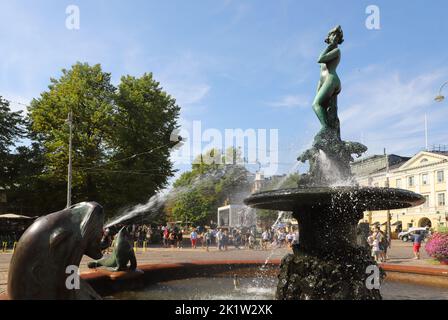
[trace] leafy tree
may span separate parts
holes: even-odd
[[[70,70],[62,69],[62,76],[58,79],[52,78],[48,91],[43,92],[39,98],[33,100],[29,109],[32,130],[38,142],[42,143],[44,150],[46,166],[44,175],[49,181],[53,181],[59,184],[66,180],[67,171],[69,132],[66,120],[69,113],[73,111],[73,168],[84,168],[97,165],[107,160],[107,138],[111,133],[111,127],[113,110],[112,105],[115,89],[110,82],[111,74],[103,72],[100,65],[90,66],[86,64],[77,63]],[[101,177],[87,170],[73,170],[73,202],[99,199],[99,186]],[[65,203],[65,190],[63,189],[58,192],[57,202],[59,207],[63,207]]]
[[[271,179],[268,183],[263,186],[262,191],[265,191],[279,189],[293,188],[297,187],[300,175],[298,173],[294,173],[289,175],[285,177],[276,177]],[[268,226],[272,225],[276,220],[278,216],[278,211],[274,210],[258,209],[257,212],[257,216],[260,220],[263,225]]]
[[[115,208],[119,207],[124,204],[141,202],[146,200],[157,191],[166,186],[168,178],[174,172],[170,158],[170,150],[174,144],[170,140],[170,136],[174,130],[178,128],[177,120],[180,110],[176,103],[175,99],[163,91],[159,83],[154,80],[152,74],[145,74],[140,78],[129,76],[122,77],[115,99],[113,115],[113,129],[110,135],[109,143],[112,148],[113,152],[108,165],[98,167],[91,170],[99,174],[110,173],[109,189],[114,191],[104,195],[106,203],[113,204]],[[133,190],[128,190],[131,185]]]
[[[236,161],[232,163],[226,164],[223,158],[224,156],[219,150],[213,149],[198,157],[193,163],[192,170],[184,173],[175,181],[174,186],[173,195],[166,206],[167,212],[173,219],[185,221],[184,219],[188,219],[188,221],[198,223],[207,223],[211,220],[216,220],[217,208],[223,205],[227,200],[234,204],[241,204],[244,198],[249,194],[251,185],[250,174],[245,168]],[[207,156],[217,160],[218,161],[203,161]],[[229,150],[225,152],[228,154]]]
[[[102,71],[101,65],[90,66],[86,63],[77,63],[69,70],[63,70],[60,78],[51,80],[48,90],[42,93],[40,97],[33,100],[29,109],[31,129],[36,141],[41,145],[44,156],[45,166],[40,178],[54,186],[60,186],[65,183],[68,159],[69,130],[66,121],[69,112],[73,112],[73,202],[92,200],[98,201],[106,207],[107,215],[123,206],[145,201],[155,192],[166,185],[167,178],[174,173],[169,158],[169,150],[173,143],[169,141],[170,134],[176,128],[179,109],[174,99],[162,90],[159,83],[154,80],[151,74],[145,74],[140,78],[128,76],[122,78],[117,89],[111,83],[111,74]],[[54,195],[56,206],[60,208],[65,205],[65,188],[58,188]]]
[[[24,132],[24,120],[21,115],[21,112],[12,112],[10,108],[9,102],[0,96],[0,154],[5,154],[9,153],[9,148],[13,146],[16,141],[23,136]]]
[[[9,197],[10,190],[14,187],[15,181],[14,182],[15,176],[14,171],[11,166],[12,157],[11,156],[15,142],[23,136],[24,132],[24,121],[21,115],[21,112],[12,112],[9,105],[9,102],[0,96],[0,170],[0,190],[5,190],[7,193],[7,197]]]
[[[204,224],[208,222],[208,218],[213,210],[215,202],[212,195],[207,195],[201,192],[200,188],[195,188],[187,192],[181,193],[178,198],[177,198],[173,208],[173,215],[176,220],[182,221],[185,223],[189,222],[194,223]]]

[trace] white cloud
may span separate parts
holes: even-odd
[[[311,105],[309,100],[307,96],[301,95],[288,95],[281,97],[278,101],[269,102],[266,104],[273,107],[282,108],[293,108],[298,107],[303,108],[308,107]]]
[[[372,152],[381,152],[384,146],[389,152],[402,153],[411,153],[423,147],[425,143],[424,134],[424,116],[426,112],[430,118],[430,122],[434,129],[444,125],[443,121],[448,115],[448,108],[435,108],[434,98],[440,85],[448,76],[448,70],[437,70],[408,78],[403,77],[399,72],[386,70],[379,67],[373,67],[355,76],[351,76],[349,82],[345,85],[339,100],[340,115],[342,134],[345,139],[358,139],[362,136],[365,143]]]
[[[8,100],[10,103],[10,107],[11,111],[15,112],[18,111],[22,111],[23,115],[27,113],[27,107],[30,103],[32,99],[31,98],[18,95],[9,93],[5,93],[1,93],[2,98]]]

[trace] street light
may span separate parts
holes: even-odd
[[[387,234],[387,238],[389,249],[391,246],[391,215],[390,210],[387,210],[387,217],[386,224]],[[389,165],[389,157],[387,153],[385,148],[384,151],[386,162],[386,187],[388,188],[390,187],[390,183],[389,178],[390,180]]]
[[[441,102],[444,101],[445,97],[446,96],[442,95],[442,91],[444,87],[448,84],[448,80],[447,82],[443,83],[439,90],[439,92],[437,96],[436,96],[434,100],[437,102]]]
[[[71,110],[68,115],[68,117],[66,121],[68,123],[69,127],[69,159],[68,166],[67,187],[67,206],[65,207],[69,208],[71,205],[71,197],[72,177],[72,136],[73,118],[73,114]]]
[[[448,81],[446,81],[446,82],[442,84],[439,90],[438,95],[433,99],[437,102],[441,102],[445,100],[445,97],[442,93],[443,88],[448,84]],[[426,151],[428,151],[428,132],[427,119],[427,115],[425,112],[425,135]]]

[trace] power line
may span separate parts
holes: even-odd
[[[152,153],[152,152],[170,145],[172,144],[172,142],[149,150],[147,151],[131,155],[131,156],[122,159],[111,161],[106,163],[91,167],[79,167],[77,168],[82,168],[85,170],[91,170],[97,168],[99,168],[113,164],[121,162],[135,158],[139,156]]]

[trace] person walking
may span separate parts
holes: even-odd
[[[228,249],[228,245],[229,237],[228,232],[226,229],[223,234],[223,238],[222,238],[224,250],[227,251]]]
[[[192,229],[194,230],[190,233],[190,237],[191,243],[192,248],[196,249],[198,234],[196,231],[196,229]]]
[[[368,242],[372,249],[372,255],[374,258],[376,262],[381,262],[381,250],[380,248],[381,234],[379,231],[379,227],[376,227],[374,231],[371,236],[368,237]]]
[[[171,249],[174,249],[176,242],[176,232],[177,231],[173,230],[169,233],[169,239],[168,237],[169,244]]]
[[[292,231],[291,231],[286,235],[286,239],[288,246],[288,248],[292,248],[292,247],[294,236]]]
[[[382,262],[386,262],[387,260],[387,251],[389,246],[389,242],[387,237],[385,233],[380,230],[379,229],[380,235],[380,244],[381,258]]]
[[[167,246],[168,248],[169,238],[170,231],[168,227],[165,227],[164,231],[163,232],[163,245],[166,249]]]
[[[410,234],[413,236],[413,247],[414,259],[420,259],[420,253],[421,243],[423,242],[424,238],[424,234],[422,231],[418,230],[417,230],[413,233]]]
[[[180,228],[179,228],[176,233],[177,248],[180,249],[184,248],[183,247],[183,230]]]
[[[220,228],[216,234],[216,237],[218,250],[220,250],[220,252],[223,248],[223,233],[221,229]]]
[[[234,245],[236,249],[240,250],[241,240],[241,235],[240,231],[237,231],[234,236]]]
[[[206,251],[209,251],[209,248],[211,244],[212,238],[212,234],[210,230],[208,229],[204,232],[203,236],[203,240],[205,243]]]
[[[270,242],[270,237],[269,230],[266,228],[264,232],[262,234],[262,248],[263,250],[267,250],[269,242]]]

